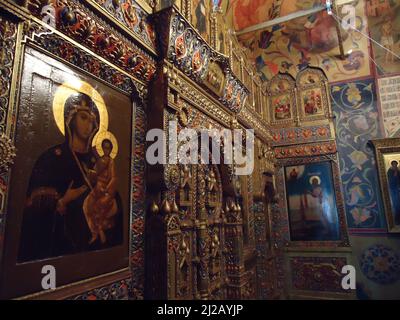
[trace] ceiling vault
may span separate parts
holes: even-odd
[[[335,1],[331,1],[327,1],[326,4],[316,6],[310,9],[302,10],[271,20],[266,21],[234,32],[236,36],[238,36],[260,30],[266,29],[270,27],[304,17],[321,12],[328,9],[328,13],[337,16],[337,9],[339,5],[343,5],[353,3],[355,0],[339,0]],[[346,57],[343,42],[340,20],[335,19],[336,25],[336,29],[339,42],[340,57],[343,61]]]

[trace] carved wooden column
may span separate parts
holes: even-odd
[[[225,241],[227,252],[227,265],[226,265],[228,281],[227,292],[227,299],[240,299],[243,297],[244,289],[244,272],[245,270],[243,260],[243,225],[241,209],[240,205],[236,203],[235,198],[226,198],[225,211],[227,221],[225,225]]]
[[[208,299],[209,295],[209,272],[208,268],[210,240],[208,234],[208,218],[206,208],[205,209],[206,184],[204,172],[204,168],[202,166],[198,166],[198,214],[196,223],[196,227],[198,244],[198,255],[199,259],[198,278],[198,286],[200,294],[201,299]]]

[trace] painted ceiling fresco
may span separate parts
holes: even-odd
[[[248,50],[248,54],[264,80],[268,80],[280,71],[291,73],[294,77],[299,70],[310,65],[323,67],[331,83],[370,75],[370,64],[368,39],[359,32],[368,33],[364,1],[356,1],[356,30],[343,31],[344,50],[347,55],[343,61],[339,57],[340,53],[335,21],[326,11],[300,18],[262,30],[242,35],[238,37],[240,41]],[[309,9],[319,4],[325,0],[230,0],[227,4],[225,18],[227,23],[231,25],[237,31],[247,27],[301,10]]]
[[[374,53],[374,57],[377,67],[377,71],[380,76],[385,75],[398,74],[400,71],[400,60],[382,47],[385,47],[393,52],[398,56],[400,56],[400,0],[384,0],[377,3],[372,0],[366,0],[366,9],[370,34],[373,39],[379,43],[373,42],[372,46]]]

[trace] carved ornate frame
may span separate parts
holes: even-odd
[[[322,70],[313,67],[309,67],[299,72],[296,78],[296,85],[298,93],[297,97],[298,101],[297,100],[298,105],[297,107],[300,124],[301,123],[312,121],[323,120],[331,118],[332,116],[330,101],[330,93],[327,79]],[[303,97],[302,93],[308,90],[320,90],[322,98],[322,113],[317,115],[311,115],[309,116],[305,114],[304,109],[302,98]],[[317,81],[313,83],[306,83],[303,81],[306,76],[314,77]]]
[[[330,100],[330,94],[328,80],[321,69],[313,67],[308,67],[298,73],[295,82],[291,75],[286,73],[280,73],[273,77],[267,84],[266,89],[268,96],[268,103],[270,118],[270,124],[274,127],[299,127],[305,124],[315,123],[318,122],[325,123],[332,119],[332,114]],[[310,115],[305,114],[303,102],[303,94],[310,90],[318,90],[321,94],[321,105],[322,111],[320,114]],[[291,111],[292,115],[290,119],[280,120],[274,119],[274,113],[273,98],[283,95],[286,95],[290,97],[291,105]],[[286,80],[293,84],[286,90],[282,92],[273,92],[270,87],[282,80]],[[307,77],[313,80],[309,82],[303,80]]]
[[[270,124],[274,126],[289,126],[293,124],[297,118],[297,110],[296,105],[297,98],[296,94],[295,81],[289,74],[279,74],[274,77],[271,80],[268,84],[267,91],[270,110]],[[273,100],[284,95],[289,100],[290,104],[290,110],[291,114],[290,118],[281,120],[275,118],[275,109],[273,105]],[[272,89],[274,85],[278,85],[280,82],[284,82],[288,84],[288,88],[283,91],[278,90],[280,89],[274,90]]]

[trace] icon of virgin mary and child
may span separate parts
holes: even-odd
[[[36,162],[31,173],[23,216],[18,261],[22,262],[108,248],[120,244],[122,240],[122,227],[123,215],[121,198],[117,190],[117,180],[114,161],[112,155],[113,149],[117,148],[115,139],[104,137],[99,142],[100,118],[99,110],[92,98],[86,94],[77,92],[66,98],[63,110],[65,139],[63,143],[52,147],[43,153]],[[97,134],[96,142],[97,148],[92,147],[92,143]],[[113,136],[108,132],[108,137]]]

